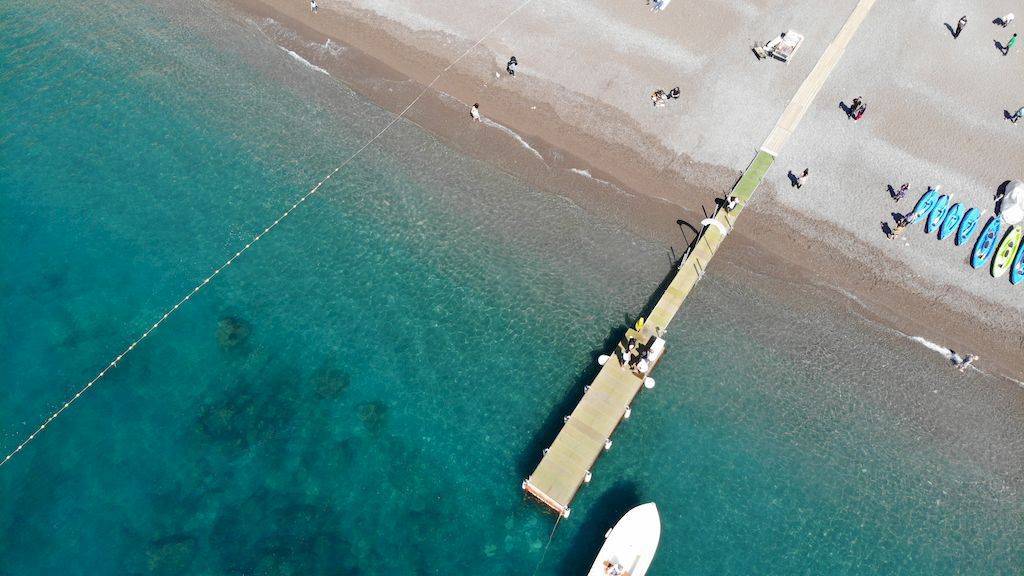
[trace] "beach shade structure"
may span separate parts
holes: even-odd
[[[1014,180],[1007,184],[1005,194],[1001,202],[1000,216],[1005,223],[1009,225],[1015,225],[1024,222],[1024,183],[1018,180]]]

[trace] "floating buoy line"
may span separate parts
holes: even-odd
[[[488,37],[516,14],[534,1],[524,0],[484,34],[472,45],[440,71],[399,114],[395,115],[386,125],[330,172],[266,227],[194,287],[183,297],[164,312],[162,316],[118,354],[89,381],[50,415],[30,434],[0,461],[0,467],[4,466],[76,402],[140,344],[156,330],[182,306],[192,299],[217,276],[281,223],[310,198],[319,191],[324,184],[343,169],[404,117],[409,111],[434,85],[446,73],[474,50]]]

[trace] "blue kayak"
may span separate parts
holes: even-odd
[[[943,240],[955,231],[960,223],[963,213],[963,208],[961,204],[958,203],[949,208],[944,219],[939,227],[938,236],[938,240]]]
[[[957,235],[954,243],[959,246],[963,244],[969,239],[976,229],[981,216],[981,211],[977,208],[970,208],[964,215],[961,221]]]
[[[949,197],[946,195],[942,195],[936,202],[925,224],[925,232],[930,233],[936,229],[943,221],[946,215],[949,202]]]
[[[1024,280],[1024,247],[1019,247],[1010,269],[1010,281],[1014,286]]]
[[[971,263],[972,267],[976,269],[982,267],[995,250],[998,236],[1001,226],[1001,219],[997,217],[993,216],[988,221],[977,241],[972,254]]]
[[[914,212],[917,216],[912,220],[915,221],[921,218],[926,218],[934,207],[939,195],[936,190],[929,188],[921,197],[915,207]]]

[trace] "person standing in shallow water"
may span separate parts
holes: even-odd
[[[954,362],[955,365],[961,373],[964,373],[970,365],[979,358],[978,355],[970,354],[965,357],[960,357],[959,360]]]
[[[471,116],[475,121],[480,122],[481,118],[479,110],[479,104],[475,102],[471,108]]]
[[[517,58],[513,55],[508,62],[506,68],[508,74],[514,77],[515,75],[515,68],[518,64]]]
[[[316,13],[318,12],[318,5],[316,1],[317,0],[310,0],[311,12],[315,14]]]

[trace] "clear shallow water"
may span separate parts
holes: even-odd
[[[410,126],[404,126],[355,164],[176,315],[0,474],[0,573],[411,574],[530,574],[541,555],[554,519],[522,496],[519,486],[573,402],[604,339],[642,306],[666,270],[666,251],[454,153]],[[1023,564],[1020,416],[1004,409],[1014,394],[980,374],[956,379],[934,358],[805,289],[771,285],[753,292],[747,284],[766,281],[721,263],[669,333],[672,352],[660,368],[657,388],[641,400],[553,540],[540,574],[583,572],[611,522],[633,504],[656,499],[663,513],[664,536],[654,568],[658,574],[1013,574]],[[6,452],[182,294],[272,219],[388,118],[385,114],[294,59],[244,25],[220,19],[217,6],[181,2],[172,15],[142,4],[94,1],[70,5],[18,1],[1,6],[3,142],[0,280],[3,342],[0,447]],[[722,319],[720,331],[695,332],[714,313]],[[802,295],[811,307],[772,294]],[[895,370],[915,377],[892,383]]]

